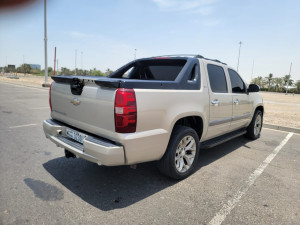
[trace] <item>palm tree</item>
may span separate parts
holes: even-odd
[[[285,75],[283,78],[284,82],[286,86],[286,95],[287,93],[288,86],[291,86],[293,84],[293,80],[291,79],[291,75]]]
[[[268,80],[268,89],[270,90],[271,85],[273,78],[273,74],[271,73],[268,75],[269,76],[265,78]]]
[[[275,91],[278,91],[276,92],[281,91],[283,84],[283,79],[281,78],[275,78],[273,79],[275,86]]]

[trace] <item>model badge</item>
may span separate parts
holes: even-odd
[[[81,101],[78,99],[74,97],[71,101],[72,104],[76,106],[80,104]]]

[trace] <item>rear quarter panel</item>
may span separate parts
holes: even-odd
[[[208,105],[208,93],[202,90],[195,90],[191,91],[187,90],[155,90],[135,89],[138,110],[137,119],[137,128],[136,133],[122,136],[122,141],[125,147],[127,163],[130,164],[141,162],[156,160],[160,159],[164,155],[175,123],[181,118],[189,116],[200,116],[203,120],[203,125],[205,132],[207,129],[207,123],[208,119],[207,117],[209,108]]]

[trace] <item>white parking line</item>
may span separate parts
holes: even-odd
[[[293,135],[293,133],[289,133],[285,138],[273,151],[263,162],[249,177],[246,181],[245,183],[234,196],[233,198],[229,200],[213,218],[209,223],[209,225],[219,225],[225,220],[226,216],[230,214],[231,210],[233,209],[243,196],[253,184],[255,181],[263,172],[269,164],[275,157],[283,147]]]
[[[19,128],[31,126],[35,126],[38,124],[26,124],[26,125],[12,126],[8,128],[12,129],[15,128]]]
[[[44,107],[40,107],[30,108],[36,110],[46,109],[50,109],[50,107],[48,106]]]

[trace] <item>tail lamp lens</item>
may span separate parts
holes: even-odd
[[[137,113],[136,100],[135,93],[133,89],[127,89],[119,88],[121,89],[117,89],[115,99],[115,131],[119,133],[131,133],[136,131],[137,117]]]

